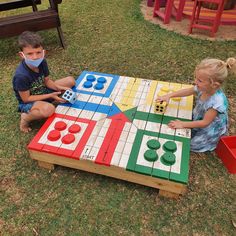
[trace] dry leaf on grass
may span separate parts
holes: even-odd
[[[232,222],[233,225],[235,229],[236,227],[236,223],[233,219]]]

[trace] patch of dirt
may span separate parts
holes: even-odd
[[[8,198],[9,203],[16,204],[16,205],[18,204],[19,205],[24,197],[25,197],[25,193],[24,193],[23,189],[19,188],[17,185],[14,177],[10,176],[11,177],[4,177],[0,182],[0,189],[4,191],[9,197]]]
[[[147,5],[147,1],[143,0],[141,4],[141,11],[145,19],[146,20],[159,25],[160,27],[170,31],[173,31],[180,34],[190,36],[188,37],[210,40],[214,41],[215,40],[236,40],[236,25],[220,25],[219,29],[215,35],[215,37],[211,37],[209,36],[209,32],[208,30],[204,30],[194,29],[194,30],[193,34],[189,34],[188,31],[190,20],[191,19],[185,18],[182,21],[178,22],[172,17],[169,24],[163,24],[163,22],[160,18],[156,17],[153,17],[153,7],[148,7]]]

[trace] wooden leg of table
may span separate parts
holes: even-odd
[[[55,167],[54,164],[48,163],[49,162],[38,161],[38,163],[39,167],[40,167],[50,170],[54,170]]]
[[[161,190],[160,188],[159,193],[159,195],[164,197],[176,199],[179,197],[179,194],[170,192],[169,191]]]

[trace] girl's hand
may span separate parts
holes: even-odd
[[[175,121],[170,121],[168,125],[170,128],[175,129],[181,129],[185,128],[184,125],[183,121],[177,120],[173,120]]]
[[[156,98],[156,102],[160,102],[163,101],[167,103],[168,105],[170,98],[170,94],[167,94],[163,96],[159,96]]]

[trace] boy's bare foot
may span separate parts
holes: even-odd
[[[27,132],[31,131],[31,127],[30,129],[29,124],[26,119],[27,115],[26,113],[22,113],[21,115],[20,126],[20,130],[25,133],[29,133]]]

